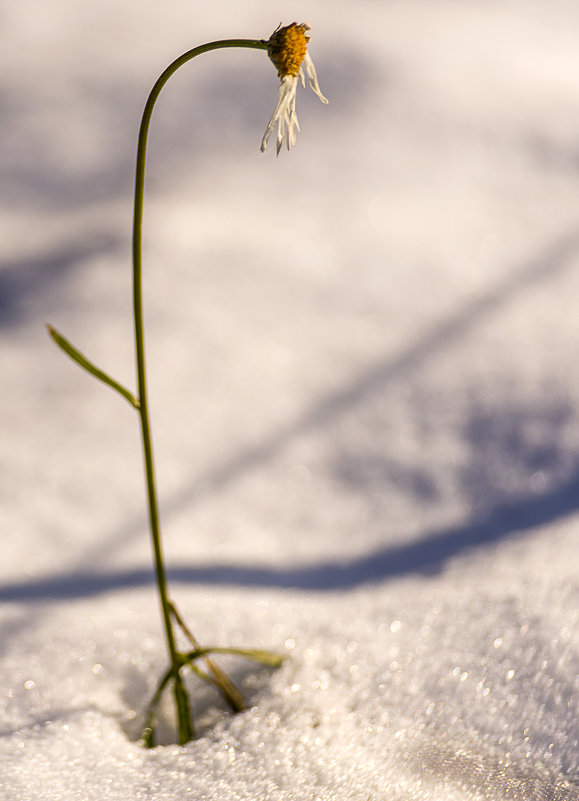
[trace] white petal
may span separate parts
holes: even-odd
[[[288,149],[295,143],[296,132],[299,128],[295,111],[295,105],[297,85],[297,76],[284,76],[279,87],[279,100],[272,116],[266,128],[261,144],[261,153],[265,150],[276,123],[278,127],[277,136],[277,153],[279,153],[285,139]]]
[[[316,71],[312,60],[307,50],[302,63],[305,67],[311,89],[312,89],[322,102],[327,104],[329,102],[322,93],[319,86]]]

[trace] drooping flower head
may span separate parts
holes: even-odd
[[[268,55],[276,68],[280,79],[279,100],[262,139],[261,152],[265,151],[270,137],[277,123],[277,152],[278,156],[285,140],[288,151],[295,144],[297,133],[300,129],[295,108],[298,77],[305,88],[304,66],[310,86],[323,103],[329,103],[319,88],[315,67],[306,49],[310,39],[305,33],[311,28],[306,24],[294,23],[285,27],[280,27],[273,33],[268,42]]]

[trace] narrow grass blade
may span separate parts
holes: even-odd
[[[127,389],[114,379],[99,368],[89,360],[52,326],[47,323],[47,329],[50,336],[53,340],[70,358],[95,377],[114,389],[126,399],[134,408],[139,409],[140,405],[139,400]]]
[[[141,743],[147,748],[153,748],[155,744],[155,714],[163,693],[172,675],[172,670],[170,667],[162,677],[148,706],[145,715],[145,719],[141,735]]]
[[[242,657],[260,664],[266,667],[275,668],[279,668],[287,658],[286,656],[260,649],[253,649],[230,647],[222,647],[215,646],[195,650],[184,655],[189,659],[194,658],[198,658],[207,654],[227,654]]]
[[[225,672],[208,657],[209,652],[205,649],[203,656],[210,680],[221,694],[234,713],[240,712],[246,710],[246,704],[241,692]],[[169,602],[171,613],[196,651],[202,651],[196,638],[188,627],[174,604]],[[186,655],[193,668],[193,661],[198,657]]]
[[[284,660],[284,656],[258,649],[248,649],[228,647],[210,647],[206,648],[198,648],[183,655],[193,671],[203,679],[212,683],[221,694],[234,713],[243,711],[248,707],[241,692],[225,672],[210,658],[209,654],[225,654],[237,656],[250,660],[271,668],[279,668]],[[196,659],[203,659],[209,673],[202,672],[195,664]]]
[[[183,717],[180,721],[179,729],[180,737],[180,744],[184,745],[195,737],[195,728],[190,712],[189,700],[180,674],[175,675],[172,667],[169,667],[162,677],[146,710],[144,723],[140,738],[141,744],[148,748],[153,748],[155,744],[155,720],[156,712],[161,700],[163,693],[172,679],[174,683],[174,692],[177,709],[184,711]],[[182,695],[182,704],[177,703],[177,694]]]
[[[211,654],[219,653],[239,656],[273,668],[279,667],[283,661],[283,657],[260,649],[246,649],[213,647],[205,648],[201,647],[174,604],[169,601],[169,608],[176,622],[192,645],[194,650],[183,655],[195,673],[205,680],[209,680],[221,694],[234,713],[243,711],[248,707],[241,692],[225,671],[220,668],[210,657]],[[194,664],[196,660],[203,658],[207,671],[207,675]]]

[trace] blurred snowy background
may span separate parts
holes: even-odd
[[[579,89],[578,6],[575,0],[339,0],[233,3],[52,0],[2,6],[0,196],[1,555],[0,560],[0,798],[21,801],[175,799],[389,799],[579,799],[579,560],[577,552],[579,497]],[[51,322],[102,367],[133,388],[130,245],[134,159],[140,114],[153,81],[169,62],[198,43],[228,37],[268,38],[280,21],[311,23],[311,47],[327,108],[308,89],[297,94],[301,132],[294,152],[259,154],[259,141],[277,99],[277,77],[264,52],[245,50],[208,53],[177,72],[158,102],[151,131],[145,216],[144,273],[153,424],[166,548],[174,598],[202,642],[279,649],[292,657],[275,675],[229,662],[253,709],[234,719],[224,717],[196,743],[144,752],[134,741],[140,714],[166,661],[152,576],[137,417],[125,402],[70,363],[49,341],[43,323]],[[195,693],[198,711],[210,703],[202,687]]]

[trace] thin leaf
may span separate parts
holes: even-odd
[[[220,654],[238,656],[255,662],[271,668],[279,668],[287,658],[287,656],[260,649],[252,649],[231,647],[209,646],[211,647],[199,648],[188,652],[183,655],[188,662],[201,658],[205,658],[210,654]]]
[[[184,711],[183,718],[180,722],[179,732],[183,734],[181,745],[195,738],[195,730],[192,718],[190,713],[189,700],[179,672],[175,675],[172,665],[166,670],[158,684],[145,713],[145,718],[140,739],[141,743],[147,748],[154,748],[155,742],[156,712],[163,694],[172,679],[174,683],[173,688],[176,701],[178,692],[182,697],[182,704],[180,708]],[[186,655],[178,654],[181,667],[187,663]]]
[[[159,704],[164,690],[167,686],[173,674],[172,668],[169,668],[162,677],[148,706],[146,711],[144,724],[141,735],[141,742],[147,748],[152,748],[155,744],[155,716],[156,710]]]
[[[139,409],[140,405],[139,401],[131,392],[89,360],[52,326],[49,324],[46,325],[49,334],[53,340],[70,358],[95,377],[114,389],[126,399],[134,408]]]
[[[240,712],[245,710],[247,706],[241,692],[225,672],[209,658],[207,650],[204,655],[205,663],[211,680],[215,687],[221,694],[234,713]],[[196,650],[201,649],[198,642],[173,603],[169,602],[170,611],[190,642]]]

